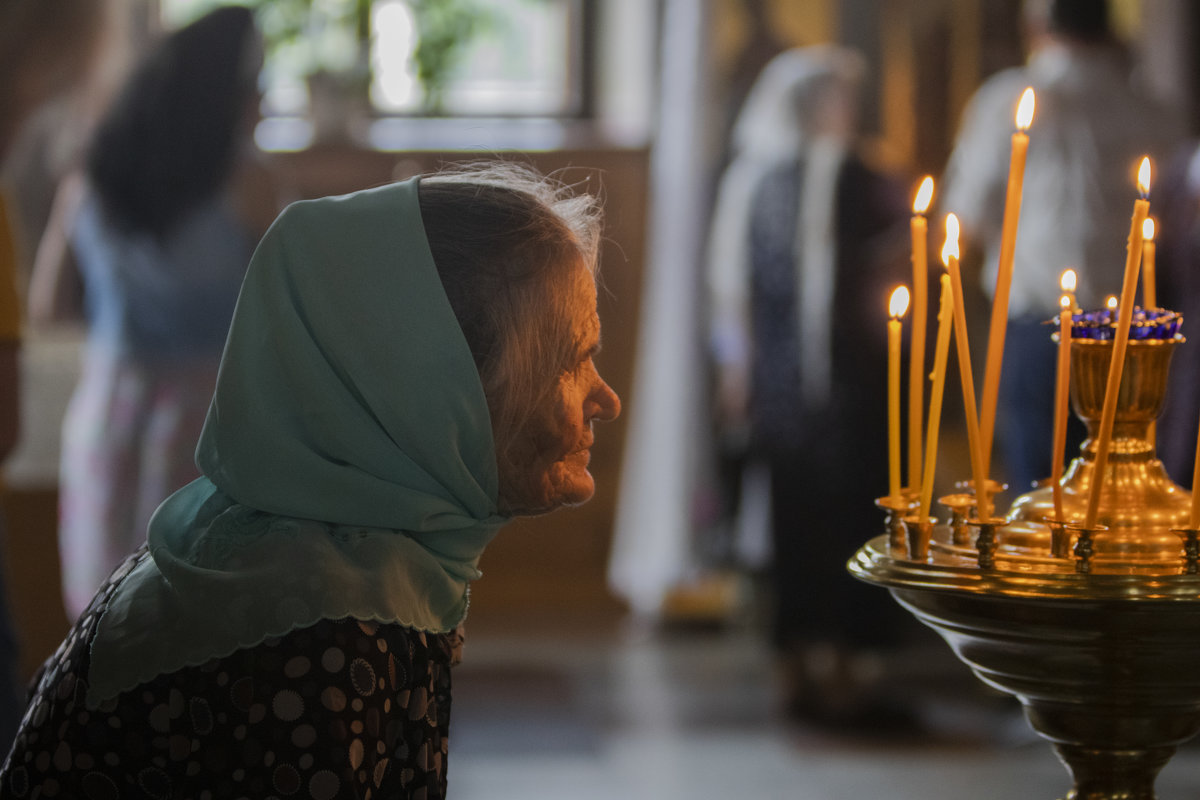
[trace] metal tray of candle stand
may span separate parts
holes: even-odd
[[[1129,341],[1122,377],[1111,449],[1099,504],[1098,526],[1089,547],[1075,547],[1053,556],[1054,508],[1050,486],[1019,496],[994,527],[966,523],[959,507],[952,521],[934,526],[926,554],[909,548],[893,517],[885,523],[885,533],[864,544],[848,565],[854,576],[888,588],[902,605],[939,633],[980,679],[1019,698],[1033,728],[1053,745],[1075,779],[1069,799],[1154,799],[1154,779],[1179,745],[1200,731],[1200,580],[1195,532],[1186,532],[1192,495],[1168,479],[1148,434],[1162,407],[1171,355],[1183,339]],[[1088,437],[1062,479],[1064,517],[1082,520],[1094,472],[1097,433],[1113,342],[1073,339],[1071,361],[1073,410],[1088,426]]]

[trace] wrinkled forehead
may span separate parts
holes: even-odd
[[[572,277],[571,307],[570,311],[573,334],[577,345],[584,350],[592,349],[599,343],[601,327],[597,302],[598,297],[595,277],[580,261]]]

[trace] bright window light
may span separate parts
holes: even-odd
[[[262,0],[160,0],[163,24],[168,30],[188,23],[214,7],[235,2],[256,8],[266,37],[300,21],[302,35],[279,35],[270,46],[260,83],[264,92],[263,111],[265,116],[300,117],[308,113],[310,99],[306,76],[319,67],[331,72],[369,62],[368,92],[372,109],[379,116],[428,113],[414,58],[420,31],[410,0],[375,0],[371,5],[369,48],[365,62],[358,60],[355,30],[343,23],[354,0],[314,0],[285,3]],[[578,75],[572,59],[577,55],[582,0],[473,0],[476,11],[474,31],[444,85],[438,112],[450,116],[557,116],[577,113]]]
[[[402,0],[376,0],[372,9],[372,28],[371,51],[372,79],[370,90],[372,104],[387,114],[418,109],[422,99],[422,91],[416,75],[412,58],[417,42],[415,24],[408,4]]]

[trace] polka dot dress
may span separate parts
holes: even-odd
[[[13,749],[0,772],[0,796],[18,798],[241,798],[407,798],[431,800],[445,798],[451,661],[460,640],[457,635],[429,635],[399,626],[352,620],[327,620],[208,663],[161,676],[91,710],[84,705],[90,644],[99,617],[118,583],[136,562],[131,558],[110,580],[53,657],[43,665]]]

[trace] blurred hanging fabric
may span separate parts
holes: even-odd
[[[666,0],[662,12],[658,127],[651,160],[649,236],[629,423],[608,576],[610,587],[639,616],[652,620],[659,615],[665,595],[692,569],[694,557],[691,505],[707,434],[702,417],[704,394],[699,306],[712,148],[707,138],[717,127],[711,118],[708,38],[711,0]]]

